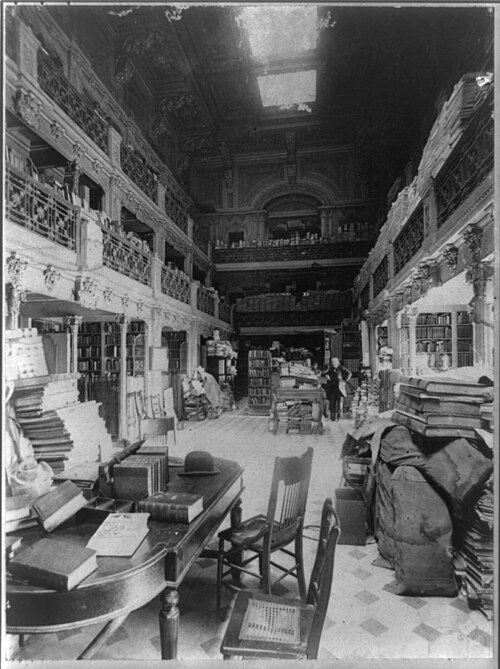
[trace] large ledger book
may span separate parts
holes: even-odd
[[[434,411],[419,412],[411,407],[408,407],[396,400],[395,409],[401,413],[410,415],[426,422],[430,426],[438,426],[436,425],[446,426],[474,428],[483,428],[487,427],[487,421],[480,416],[476,416],[458,413],[454,414]]]
[[[203,497],[199,495],[187,493],[163,492],[159,492],[139,502],[137,508],[141,511],[150,513],[152,518],[161,521],[176,523],[189,523],[201,513],[203,509]]]
[[[87,502],[80,488],[71,481],[67,481],[41,496],[33,502],[33,508],[41,523],[44,529],[49,532],[54,529],[74,515],[77,511],[85,506]]]
[[[452,424],[447,424],[429,425],[424,418],[404,412],[400,410],[395,410],[392,415],[392,421],[400,425],[402,425],[425,437],[432,438],[458,438],[462,437],[467,439],[477,439],[478,437],[474,427],[460,426],[456,426]]]
[[[119,498],[137,501],[157,492],[165,489],[168,479],[168,456],[166,452],[160,455],[151,454],[131,455],[113,467],[113,471],[115,496]]]
[[[408,393],[402,387],[397,399],[397,403],[421,413],[429,412],[430,413],[456,414],[480,417],[481,413],[481,407],[491,407],[491,404],[483,404],[476,402],[470,402],[456,401],[452,395],[431,396],[424,393],[419,393],[419,396]]]
[[[68,591],[75,587],[97,568],[96,552],[83,546],[70,542],[52,538],[42,538],[19,552],[10,560],[8,568],[10,573],[15,577],[25,580],[35,585],[56,590]]]
[[[474,383],[469,383],[460,379],[444,376],[423,376],[421,377],[402,377],[401,382],[404,386],[408,385],[426,392],[430,394],[437,394],[441,393],[483,398],[489,398],[491,402],[492,394],[491,389],[485,386]]]
[[[105,519],[91,538],[87,544],[87,547],[95,550],[99,556],[109,556],[128,557],[132,556],[143,541],[149,531],[147,524],[149,513],[111,513]]]

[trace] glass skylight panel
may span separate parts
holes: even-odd
[[[278,7],[268,6],[250,6],[243,9],[241,15],[241,19],[248,36],[253,56],[264,59],[274,56],[299,54],[316,48],[317,36],[317,8],[313,6],[282,6]]]
[[[301,106],[316,101],[316,70],[307,70],[305,71],[259,76],[258,75],[257,79],[263,106],[268,107],[276,106],[282,108],[289,108],[295,105]]]

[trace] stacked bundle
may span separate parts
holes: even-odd
[[[355,422],[355,427],[359,428],[363,423],[371,418],[377,417],[379,412],[379,399],[380,383],[379,379],[372,379],[368,380],[364,379],[356,389],[352,399],[350,408],[351,416]]]
[[[481,416],[481,405],[492,406],[493,396],[491,389],[479,384],[465,382],[459,379],[439,377],[402,377],[402,382],[392,419],[396,423],[406,426],[411,430],[426,437],[463,437],[471,439],[477,439],[476,429],[488,428],[488,422]]]
[[[467,597],[472,608],[478,608],[485,614],[488,619],[492,619],[493,613],[493,603],[494,585],[493,580],[494,564],[493,531],[494,511],[493,486],[491,478],[474,508],[472,522],[464,531],[462,543],[459,549],[459,554],[463,561],[465,568],[464,581]]]

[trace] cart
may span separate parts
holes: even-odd
[[[273,434],[277,433],[280,424],[285,425],[287,434],[291,431],[297,431],[302,434],[323,434],[323,421],[324,400],[322,387],[316,388],[278,388],[274,394],[272,406],[273,428]]]

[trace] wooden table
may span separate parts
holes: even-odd
[[[149,533],[132,558],[99,557],[97,570],[70,592],[58,592],[26,584],[7,575],[6,593],[7,607],[6,616],[7,632],[15,634],[52,633],[101,622],[106,623],[104,628],[78,659],[90,659],[122,623],[130,612],[142,606],[161,593],[159,617],[162,659],[176,659],[179,621],[179,587],[191,566],[210,541],[227,515],[231,514],[231,524],[235,527],[241,520],[242,467],[236,462],[214,458],[214,465],[221,471],[217,475],[198,477],[179,477],[176,468],[171,468],[167,491],[198,493],[204,496],[204,511],[188,525],[149,521]],[[91,523],[55,529],[52,535],[75,543],[75,550],[86,543],[97,527]],[[22,531],[24,546],[47,534],[39,527]]]

